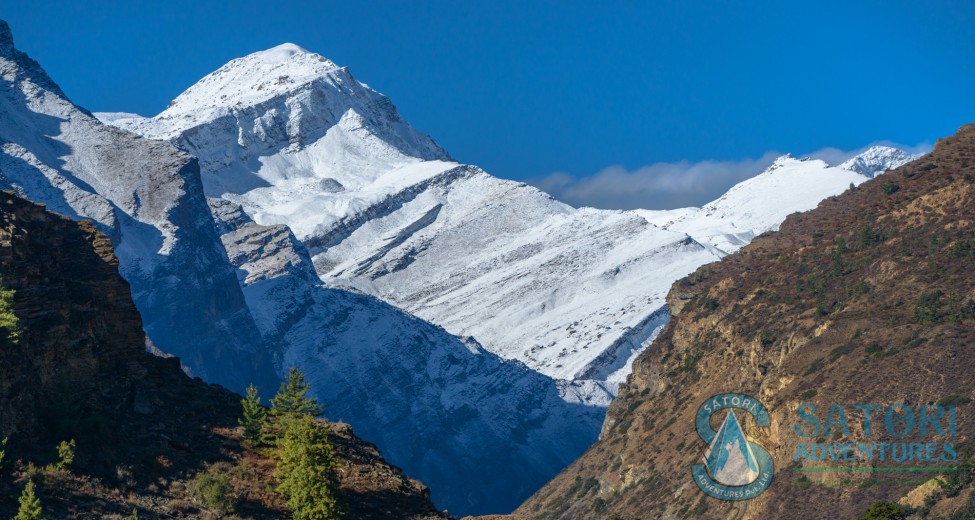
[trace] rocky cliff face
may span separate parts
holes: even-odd
[[[876,501],[902,502],[934,515],[970,518],[975,506],[971,489],[971,433],[975,418],[970,402],[975,395],[975,276],[975,126],[969,125],[939,142],[931,154],[820,204],[816,210],[788,217],[779,232],[760,236],[742,250],[674,284],[669,297],[675,315],[654,344],[636,360],[633,373],[608,411],[600,442],[517,510],[519,518],[717,518],[790,518],[856,518]],[[771,453],[776,472],[769,488],[752,500],[732,502],[708,498],[693,481],[690,466],[701,461],[707,446],[695,433],[695,414],[712,395],[738,392],[757,397],[770,411],[770,426],[761,427],[746,419],[746,434]],[[933,466],[912,456],[910,460],[812,460],[795,456],[801,442],[934,442],[936,451],[947,441],[958,447],[957,460],[933,464],[960,468],[942,473],[946,489],[920,483],[938,476],[939,472],[869,472],[888,465],[907,469]],[[919,440],[920,406],[955,406],[956,436],[943,420],[944,436],[929,426],[929,435]],[[895,435],[890,433],[879,411],[869,432],[855,404],[902,405],[912,409],[916,422],[909,426],[902,408],[893,417]],[[799,436],[796,427],[813,434],[812,424],[796,417],[802,404],[816,405],[821,425],[829,426],[808,439]],[[826,412],[833,405],[845,406],[849,429],[843,429],[836,414],[830,426]],[[847,468],[839,473],[825,470],[836,466]]]
[[[140,319],[129,293],[128,285],[119,278],[111,243],[88,222],[77,223],[47,212],[42,208],[5,193],[0,196],[0,275],[4,289],[15,291],[13,311],[20,318],[22,333],[18,344],[5,347],[0,353],[3,376],[0,380],[0,423],[6,435],[25,449],[48,447],[78,431],[86,433],[81,443],[106,441],[110,450],[121,433],[111,426],[122,414],[134,412],[136,399],[143,414],[151,413],[152,407],[142,394],[148,372]]]
[[[187,497],[184,481],[205,463],[248,460],[254,469],[254,478],[270,484],[267,460],[241,446],[235,423],[240,414],[239,395],[185,376],[177,358],[158,358],[145,352],[145,336],[127,284],[120,276],[110,240],[88,221],[74,222],[6,192],[0,193],[0,279],[4,290],[14,290],[12,310],[19,319],[21,333],[17,343],[0,347],[0,436],[10,440],[0,478],[0,514],[12,515],[22,483],[15,482],[10,470],[22,478],[22,467],[11,462],[18,459],[42,465],[53,460],[58,441],[75,438],[78,456],[71,474],[52,473],[36,478],[49,518],[100,518],[128,514],[137,506],[141,518],[199,517],[208,513]],[[342,490],[354,518],[440,518],[425,487],[384,462],[374,447],[357,439],[347,425],[332,424]],[[289,518],[287,512],[273,498],[266,502],[244,501],[247,515],[259,518]]]
[[[51,210],[76,219],[88,219],[114,242],[123,274],[131,285],[135,302],[145,318],[144,327],[154,344],[163,351],[182,357],[198,376],[239,389],[252,381],[271,386],[276,378],[268,353],[261,346],[257,330],[246,307],[234,271],[222,248],[205,200],[197,161],[169,144],[149,140],[104,124],[73,104],[36,62],[15,48],[9,26],[0,19],[0,187],[13,190],[25,198],[45,203]]]

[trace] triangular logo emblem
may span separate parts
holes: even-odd
[[[747,485],[755,481],[759,475],[759,466],[734,412],[730,410],[723,423],[704,456],[704,463],[710,475],[715,481],[728,486],[742,486]]]

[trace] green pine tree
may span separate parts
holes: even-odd
[[[128,518],[127,516],[127,520],[139,520],[138,512],[137,508],[133,508],[132,513]]]
[[[2,467],[3,461],[6,455],[6,447],[8,439],[7,437],[6,437],[1,440],[0,441],[0,467]]]
[[[45,518],[39,498],[35,495],[35,487],[33,481],[29,480],[19,499],[19,509],[13,520],[45,520]]]
[[[9,346],[18,344],[21,332],[19,320],[13,310],[14,290],[4,290],[0,287],[0,345]]]
[[[311,385],[305,381],[304,374],[296,368],[291,368],[285,382],[282,383],[277,394],[271,400],[271,413],[278,417],[303,414],[317,417],[323,414],[323,407],[313,398],[306,397]]]
[[[895,503],[883,502],[875,502],[867,511],[865,515],[857,520],[902,520],[906,515],[903,507]]]
[[[243,409],[243,414],[238,423],[244,428],[243,436],[245,441],[252,446],[258,446],[263,443],[267,414],[267,409],[260,404],[261,399],[258,395],[258,390],[254,385],[250,385],[246,391],[246,397],[240,401]]]
[[[337,500],[338,485],[334,470],[333,451],[328,441],[328,430],[310,415],[303,414],[288,422],[283,436],[275,478],[281,483],[276,489],[286,500],[295,520],[329,520],[341,518],[342,512]]]
[[[57,470],[68,470],[73,463],[75,456],[75,450],[76,444],[73,438],[69,441],[63,441],[58,444],[57,449],[59,460],[55,466]]]

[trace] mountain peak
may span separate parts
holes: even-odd
[[[863,152],[842,163],[837,167],[859,173],[868,177],[873,178],[882,173],[917,159],[920,155],[912,154],[900,149],[888,146],[879,146],[872,146]]]
[[[778,157],[774,160],[772,164],[767,167],[760,175],[766,174],[780,169],[784,167],[788,167],[801,162],[807,162],[808,158],[798,158],[790,153],[786,153]],[[826,166],[824,162],[822,166]]]
[[[258,51],[229,62],[227,66],[236,63],[244,63],[258,61],[269,66],[295,66],[299,68],[307,67],[318,71],[322,69],[333,69],[338,67],[335,63],[320,55],[293,43],[287,42],[262,51]]]
[[[180,95],[161,115],[187,114],[201,110],[238,105],[254,104],[309,83],[342,68],[326,58],[292,43],[285,43],[275,47],[232,60],[203,78]]]
[[[301,53],[307,54],[311,52],[296,44],[287,42],[271,48],[264,51],[260,51],[254,54],[283,53],[288,55],[288,56]]]

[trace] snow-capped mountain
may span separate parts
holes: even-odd
[[[208,75],[177,97],[164,112],[151,119],[112,114],[110,123],[150,138],[170,140],[200,159],[206,195],[238,200],[262,224],[288,224],[301,239],[314,232],[316,225],[339,218],[376,202],[332,195],[359,193],[377,182],[380,175],[401,166],[427,160],[450,160],[449,155],[427,136],[415,130],[401,118],[389,99],[354,79],[348,69],[290,43],[234,60]],[[384,180],[396,182],[396,176]]]
[[[162,113],[152,118],[110,116],[111,123],[153,138],[167,139],[200,158],[207,194],[238,204],[260,225],[284,224],[310,249],[318,275],[329,285],[368,293],[463,337],[472,336],[488,350],[506,359],[515,359],[560,382],[565,399],[604,406],[628,372],[629,360],[665,321],[664,297],[672,281],[748,243],[756,234],[775,228],[789,213],[810,209],[824,198],[868,179],[865,175],[816,162],[781,158],[765,174],[739,185],[708,206],[665,212],[624,212],[572,208],[527,185],[493,177],[476,167],[454,163],[440,147],[405,123],[387,99],[353,78],[347,69],[295,45],[287,44],[232,61],[185,91]],[[884,159],[891,165],[899,158],[873,150],[864,163],[876,169]]]
[[[249,222],[223,234],[224,244],[241,273],[246,300],[266,338],[282,346],[279,356],[301,367],[321,367],[325,354],[314,345],[323,320],[312,309],[330,308],[318,298],[366,293],[434,324],[456,337],[469,338],[499,358],[519,361],[550,379],[567,403],[580,403],[599,410],[610,401],[638,352],[647,347],[668,318],[664,298],[673,281],[743,246],[756,235],[774,228],[790,213],[812,208],[822,199],[869,179],[864,174],[783,156],[768,170],[705,207],[664,212],[575,209],[532,187],[493,177],[477,167],[455,163],[439,146],[404,122],[388,99],[353,78],[349,70],[295,45],[287,44],[232,61],[192,86],[159,115],[150,118],[121,114],[104,115],[106,122],[158,139],[167,139],[200,159],[203,182],[218,221],[221,207]],[[278,275],[281,261],[248,261],[236,251],[250,241],[262,245],[271,240],[285,240],[291,248],[306,249],[315,273],[303,258],[301,274]],[[412,470],[411,453],[379,441],[391,460]],[[445,469],[417,474],[437,489]],[[444,503],[462,511],[451,496]],[[349,416],[354,425],[370,418]],[[319,278],[329,288],[313,287]],[[333,344],[356,340],[353,334]]]
[[[668,318],[664,297],[673,281],[743,245],[756,234],[776,227],[787,214],[813,207],[821,199],[868,179],[859,173],[788,159],[706,207],[662,212],[574,209],[527,185],[493,177],[477,167],[457,163],[431,139],[409,126],[387,99],[326,58],[289,44],[231,61],[184,92],[164,111],[151,119],[124,113],[98,114],[106,126],[70,102],[34,61],[14,49],[5,24],[0,25],[0,67],[6,87],[0,99],[0,165],[4,184],[73,218],[93,218],[113,239],[152,340],[163,350],[178,354],[195,372],[238,389],[256,379],[256,369],[299,367],[308,374],[332,418],[348,420],[363,437],[378,444],[387,458],[431,486],[436,502],[456,513],[506,512],[581,453],[596,438],[604,409],[639,351],[647,347]]]
[[[912,154],[900,149],[887,146],[874,146],[842,163],[837,167],[859,173],[871,178],[919,158],[919,154]]]
[[[735,252],[761,233],[776,229],[789,213],[812,210],[823,199],[841,193],[851,185],[855,186],[873,177],[917,158],[898,149],[886,147],[873,147],[852,158],[839,167],[832,167],[822,160],[796,159],[788,155],[780,157],[763,172],[736,185],[718,199],[700,208],[684,208],[673,210],[636,210],[647,220],[660,228],[685,233],[700,242],[716,249],[723,255]]]
[[[325,58],[288,44],[235,60],[199,81],[155,118],[107,116],[110,123],[155,138],[165,138],[200,158],[207,194],[237,204],[260,225],[286,224],[311,251],[319,276],[330,285],[369,293],[462,337],[473,336],[488,350],[506,359],[516,359],[559,381],[567,399],[606,405],[613,390],[607,379],[621,380],[635,346],[632,338],[643,338],[662,323],[645,310],[649,307],[659,308],[672,280],[719,256],[682,234],[660,230],[635,213],[574,209],[525,184],[495,178],[476,167],[457,164],[431,140],[402,121],[392,103]]]
[[[196,374],[239,390],[253,381],[268,393],[276,389],[277,371],[296,365],[306,372],[332,418],[351,422],[362,436],[378,444],[397,463],[432,486],[437,504],[460,512],[509,511],[596,440],[603,410],[565,402],[552,380],[518,363],[492,355],[470,338],[459,338],[366,294],[324,287],[303,244],[283,225],[258,225],[239,205],[225,199],[205,197],[197,160],[163,141],[151,140],[104,124],[70,102],[38,64],[14,48],[8,26],[0,20],[0,74],[4,87],[0,96],[0,177],[2,185],[70,217],[92,220],[114,240],[124,276],[131,285],[149,337],[160,350],[179,355]],[[411,129],[400,121],[385,121],[409,143]],[[416,134],[417,141],[439,157],[447,157],[428,139]],[[366,99],[363,89],[356,102],[382,104],[384,98]]]

